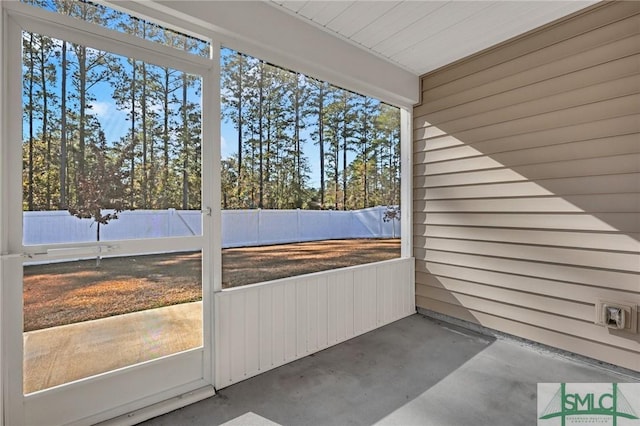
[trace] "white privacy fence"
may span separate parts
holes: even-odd
[[[231,247],[254,246],[331,239],[374,238],[391,238],[400,236],[400,221],[395,219],[384,222],[385,206],[349,211],[277,210],[222,210],[222,246],[226,248]],[[170,210],[144,210],[126,211],[119,214],[118,219],[100,227],[100,241],[109,241],[125,239],[154,238],[199,235],[201,231],[201,215],[200,211],[168,209]],[[71,215],[66,211],[35,211],[24,213],[24,245],[33,245],[60,243],[91,242],[96,240],[96,223],[89,219],[79,219]]]

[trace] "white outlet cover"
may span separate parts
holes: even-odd
[[[595,306],[596,324],[604,326],[608,328],[631,333],[637,333],[637,324],[638,320],[637,313],[637,305],[632,305],[627,303],[616,301],[605,300],[599,299]],[[606,323],[605,312],[606,307],[614,307],[619,308],[624,311],[624,328],[619,329],[613,325],[613,327]]]

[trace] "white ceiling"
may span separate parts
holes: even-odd
[[[300,0],[294,1],[271,0],[270,4],[286,12],[373,53],[415,74],[420,75],[428,72],[596,3],[598,0],[506,1],[419,1],[413,0],[391,1]]]

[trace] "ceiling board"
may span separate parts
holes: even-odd
[[[277,3],[281,5],[283,7],[294,12],[297,12],[302,8],[308,3],[311,1],[309,0],[303,0],[301,1],[278,1]]]
[[[323,3],[324,7],[315,13],[311,20],[323,26],[325,26],[334,19],[339,16],[349,7],[355,2],[352,1],[317,1],[316,3]]]
[[[342,14],[329,23],[326,27],[348,38],[380,17],[402,2],[382,1],[356,1],[351,4]]]
[[[267,2],[299,19],[304,20],[342,39],[415,74],[420,75],[529,31],[598,2],[597,0],[511,1],[489,0],[469,1],[414,1],[410,0],[356,1],[290,1],[272,0]]]
[[[451,28],[456,24],[462,22],[477,13],[492,6],[494,2],[450,2],[426,16],[422,19],[405,28],[397,34],[371,47],[375,50],[390,58],[396,54],[412,46]]]
[[[406,2],[400,7],[393,8],[378,21],[363,28],[352,36],[352,40],[368,46],[374,46],[394,35],[402,31],[407,27],[443,6],[446,3],[434,2],[423,2],[413,1]]]
[[[455,46],[457,50],[464,52],[475,51],[479,45],[484,45],[486,41],[499,37],[505,30],[504,25],[514,24],[518,27],[522,25],[522,21],[530,11],[528,7],[523,7],[514,2],[507,5],[494,4],[475,13],[472,19],[463,20],[442,30],[434,32],[423,39],[412,42],[408,41],[404,43],[404,47],[397,48],[391,58],[400,62],[409,58],[425,47],[434,48],[438,50]]]
[[[320,12],[328,6],[327,2],[323,1],[308,1],[303,7],[299,9],[297,13],[307,18],[315,21],[314,17]]]

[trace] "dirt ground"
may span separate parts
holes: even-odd
[[[90,260],[29,266],[24,267],[24,330],[28,331],[100,318],[169,305],[201,300],[201,253],[178,253],[103,259],[98,268],[94,259]],[[270,246],[223,249],[223,287],[227,288],[331,269],[380,261],[400,257],[400,239],[355,239],[351,240],[334,240]]]

